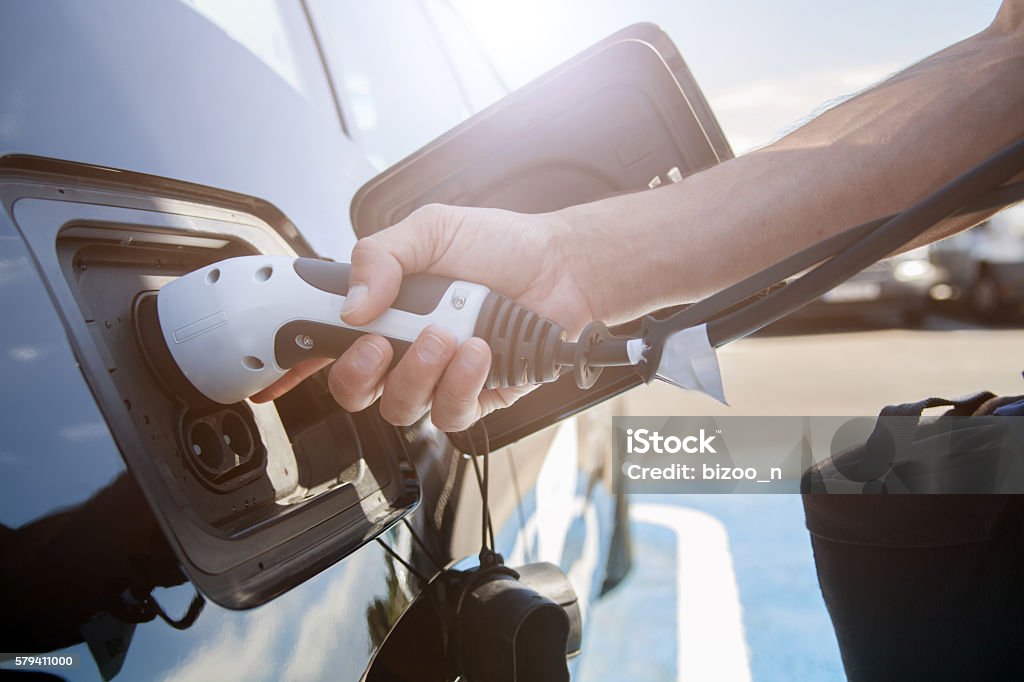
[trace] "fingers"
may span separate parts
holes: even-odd
[[[435,388],[456,351],[456,340],[450,332],[430,325],[422,332],[386,379],[380,405],[381,415],[392,424],[404,426],[412,424],[430,408]]]
[[[330,363],[332,359],[326,358],[312,358],[298,363],[283,376],[266,388],[253,395],[250,399],[257,404],[275,400],[294,388],[298,384]]]
[[[348,292],[341,311],[344,321],[353,325],[366,325],[386,310],[398,295],[404,273],[401,263],[376,236],[358,241],[351,255],[352,264]]]
[[[356,340],[335,363],[328,376],[328,385],[333,397],[342,407],[350,412],[358,412],[372,404],[380,395],[384,376],[393,358],[393,349],[387,340],[377,335],[365,335]]]
[[[471,338],[459,347],[437,387],[431,410],[431,420],[440,430],[448,432],[460,431],[470,427],[481,415],[480,394],[489,372],[491,357],[489,346],[480,338]]]
[[[354,325],[365,325],[385,311],[396,298],[404,275],[422,271],[435,262],[437,253],[443,253],[445,247],[443,226],[450,218],[454,209],[440,206],[426,206],[414,212],[403,221],[372,236],[360,240],[352,251],[349,290],[342,311],[342,316],[347,323]]]
[[[352,412],[363,410],[380,397],[380,414],[392,424],[406,426],[415,423],[427,410],[431,410],[433,423],[443,431],[458,431],[470,427],[481,415],[479,397],[489,371],[491,359],[489,347],[482,339],[473,338],[457,348],[455,338],[447,330],[429,326],[420,335],[391,372],[387,373],[392,357],[391,345],[382,337],[371,335],[362,337],[336,362],[329,375],[329,386],[332,394],[341,406]]]
[[[472,338],[457,348],[455,338],[445,330],[428,326],[389,375],[388,371],[394,351],[387,340],[377,335],[363,335],[335,362],[328,376],[328,386],[335,400],[349,412],[361,411],[381,397],[380,412],[385,419],[396,425],[411,425],[429,409],[434,426],[446,432],[461,431],[469,427],[485,413],[513,401],[513,397],[485,391],[488,402],[482,407],[481,393],[490,368],[491,354],[488,345],[480,338]],[[276,399],[294,388],[297,384],[329,363],[329,359],[310,359],[299,364],[271,386],[251,397],[254,402],[265,402]]]

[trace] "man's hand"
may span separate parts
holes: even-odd
[[[592,317],[592,308],[559,249],[572,242],[565,234],[565,225],[556,214],[525,215],[506,211],[431,205],[418,210],[396,225],[358,242],[353,251],[349,291],[342,315],[348,324],[364,326],[390,307],[406,274],[425,272],[483,284],[559,323],[574,337]],[[391,373],[387,371],[394,352],[384,337],[369,334],[356,341],[334,364],[329,375],[330,391],[341,406],[350,411],[363,410],[379,398],[382,416],[395,425],[410,425],[430,409],[433,423],[444,431],[460,431],[495,409],[507,406],[532,388],[482,390],[490,366],[491,352],[485,341],[474,337],[457,348],[453,335],[442,329],[430,327],[423,331]],[[329,362],[312,360],[297,367],[276,383],[253,397],[257,402],[275,399]]]

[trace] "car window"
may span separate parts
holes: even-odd
[[[448,59],[421,4],[395,0],[358,1],[354,0],[324,0],[313,3],[323,50],[342,104],[347,127],[351,135],[364,149],[370,162],[380,170],[402,158],[459,123],[470,111]]]
[[[477,39],[468,28],[463,19],[452,6],[449,0],[422,0],[428,16],[435,28],[463,86],[464,92],[474,113],[493,103],[505,95],[508,90]]]

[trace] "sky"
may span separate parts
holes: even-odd
[[[660,25],[674,41],[703,90],[737,153],[762,145],[830,100],[857,92],[884,77],[984,28],[996,14],[998,0],[863,0],[856,2],[785,0],[762,2],[731,0],[452,0],[512,88],[523,84],[618,29],[637,22],[650,21]]]

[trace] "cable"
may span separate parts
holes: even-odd
[[[481,425],[484,430],[483,479],[483,505],[486,512],[487,526],[490,542],[490,552],[495,552],[495,542],[489,506],[489,477],[490,459],[489,440],[485,424],[481,423]]]
[[[493,534],[493,528],[490,516],[488,495],[489,489],[489,463],[490,459],[486,453],[483,457],[483,483],[482,502],[486,515],[486,527],[488,531],[489,539],[489,543],[488,547],[493,553],[495,544]]]
[[[708,324],[708,338],[713,346],[720,346],[756,331],[810,302],[866,267],[889,254],[949,216],[961,210],[981,194],[994,189],[1024,168],[1024,139],[1009,146],[944,186],[918,203],[872,230],[862,227],[868,234],[781,290]]]
[[[467,453],[473,466],[479,490],[481,494],[481,500],[483,497],[483,490],[484,488],[482,474],[476,459],[477,456],[474,451],[471,455]],[[481,526],[481,547],[484,548],[488,545],[487,532],[487,526],[486,511],[484,511],[484,520]]]
[[[774,294],[771,289],[794,275],[821,264],[859,243],[876,231],[882,229],[900,214],[891,214],[862,224],[820,241],[708,297],[690,305],[665,319],[646,318],[644,324],[648,332],[657,330],[662,336],[703,323],[735,307],[745,314],[749,312],[751,305]],[[999,187],[961,207],[933,225],[938,226],[946,221],[988,210],[1002,208],[1024,199],[1024,181]],[[630,364],[626,350],[627,339],[611,338],[587,348],[586,365],[593,368],[626,365]],[[576,343],[564,342],[558,347],[557,360],[561,366],[572,366],[577,362]],[[769,321],[750,329],[744,336],[766,325]],[[892,251],[875,256],[868,264],[887,255]],[[807,302],[817,297],[813,295]]]
[[[773,286],[793,275],[831,257],[860,240],[895,216],[891,215],[867,222],[821,241],[741,281],[691,305],[663,321],[679,328],[685,328],[705,321],[712,316],[744,301],[760,295]]]
[[[517,515],[520,526],[520,542],[522,543],[524,560],[528,563],[531,563],[532,552],[528,542],[528,538],[526,530],[526,519],[523,505],[522,494],[515,462],[515,457],[510,453],[505,459],[509,466],[513,487],[515,494]]]
[[[489,471],[491,455],[490,450],[489,436],[485,422],[481,421],[480,426],[483,431],[484,442],[483,463],[484,461],[483,482],[483,492],[482,499],[487,521],[487,528],[489,536],[491,554],[496,551],[496,546],[492,520],[489,505]]]
[[[892,214],[862,224],[820,241],[801,251],[712,295],[693,304],[663,320],[657,320],[655,324],[670,326],[675,330],[681,330],[704,322],[730,308],[745,303],[753,303],[753,299],[768,295],[769,289],[796,274],[827,260],[843,250],[855,244],[899,214]],[[1024,199],[1024,182],[1004,186],[974,202],[952,215],[951,219],[994,208],[1001,208]]]
[[[592,367],[602,367],[625,366],[630,365],[627,349],[627,339],[614,338],[601,343],[591,346],[587,355],[587,366]],[[573,367],[576,361],[576,348],[578,344],[573,342],[562,342],[558,349],[557,362],[564,367]]]
[[[430,582],[410,564],[406,561],[386,543],[379,537],[375,539],[379,545],[384,548],[384,550],[407,569],[409,573],[418,579],[422,587],[425,588]]]
[[[410,574],[418,580],[421,594],[425,596],[441,625],[441,636],[444,649],[447,650],[448,645],[450,625],[446,616],[446,612],[439,600],[444,600],[444,591],[440,589],[439,594],[434,594],[433,584],[406,561],[385,542],[378,536],[375,541],[391,556],[408,570]],[[413,532],[413,538],[418,537]],[[426,548],[421,545],[426,553]]]
[[[484,431],[485,447],[484,458],[484,471],[482,475],[476,459],[478,454],[471,431],[472,427],[465,431],[470,447],[470,460],[473,466],[481,495],[482,502],[481,553],[489,549],[493,553],[495,545],[493,527],[489,507],[488,497],[489,477],[489,436],[487,432],[485,423],[482,419],[478,423]]]
[[[438,571],[444,571],[444,565],[439,562],[421,539],[412,526],[407,517],[403,517],[402,520],[403,523],[409,531],[413,539],[427,557],[434,565]]]

